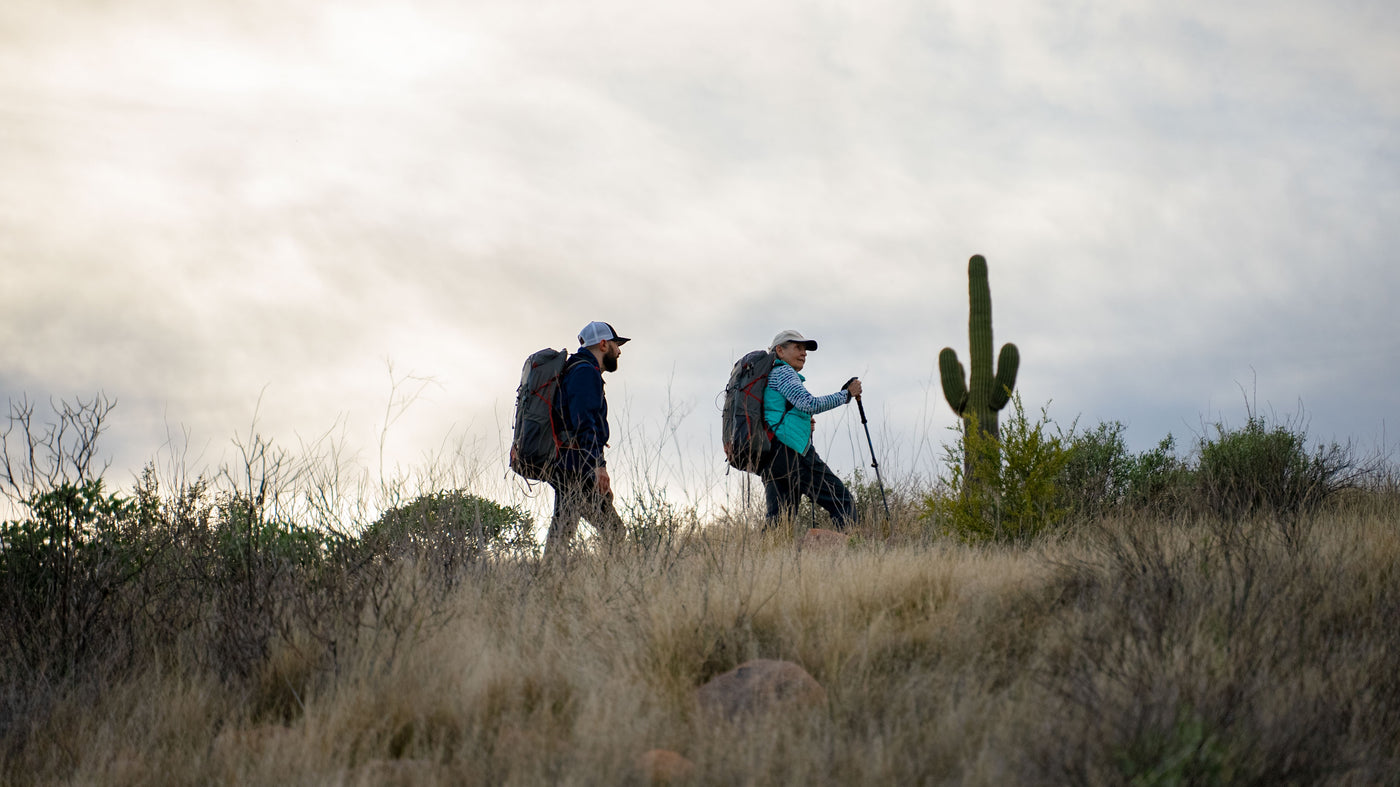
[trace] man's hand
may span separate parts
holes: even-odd
[[[858,399],[861,397],[862,385],[858,378],[851,378],[842,389],[849,391],[851,398]]]
[[[604,495],[611,495],[610,477],[605,466],[598,466],[595,471],[595,475],[596,485],[599,492]]]

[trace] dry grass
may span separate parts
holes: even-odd
[[[408,643],[360,637],[358,651],[327,661],[312,638],[278,640],[259,674],[239,680],[155,654],[135,676],[74,682],[55,688],[57,699],[0,739],[0,780],[7,783],[426,784],[641,784],[633,763],[648,748],[674,748],[696,763],[692,784],[1025,784],[1396,783],[1400,765],[1400,626],[1400,519],[1395,505],[1366,497],[1306,520],[1228,522],[1120,518],[1028,547],[968,547],[914,537],[918,523],[903,521],[892,544],[866,533],[841,552],[796,552],[790,538],[758,534],[746,522],[721,522],[652,552],[585,553],[563,570],[528,561],[491,564],[467,570],[450,601],[454,615],[421,619]],[[804,666],[829,692],[827,707],[728,725],[699,716],[691,704],[694,688],[747,659],[788,659]]]

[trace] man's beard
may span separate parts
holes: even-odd
[[[602,359],[602,366],[605,371],[610,372],[615,372],[618,367],[618,356],[613,352],[606,352]]]

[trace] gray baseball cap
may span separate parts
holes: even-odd
[[[775,348],[780,345],[790,342],[795,342],[803,344],[810,351],[814,351],[818,348],[817,341],[805,338],[799,331],[789,329],[781,332],[775,336],[770,346],[770,350]]]

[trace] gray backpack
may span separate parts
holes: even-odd
[[[764,395],[769,375],[776,357],[772,351],[756,350],[745,355],[735,363],[724,392],[724,402],[722,410],[722,438],[727,461],[733,468],[756,474],[767,459],[772,448],[773,432],[766,423],[764,413]]]
[[[555,405],[555,397],[569,357],[568,351],[546,348],[532,354],[526,359],[516,397],[515,416],[510,454],[510,466],[513,471],[529,480],[547,480],[559,459],[560,452],[568,443],[570,438],[564,418]]]

